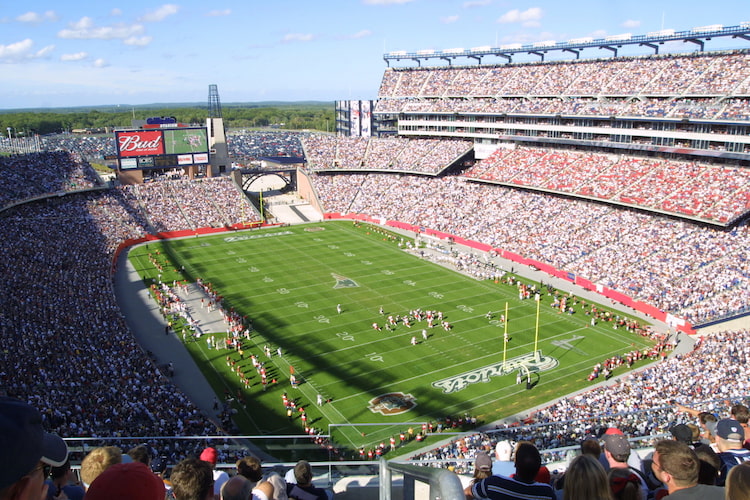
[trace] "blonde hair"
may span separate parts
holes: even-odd
[[[101,447],[95,448],[88,453],[81,463],[81,478],[87,487],[103,472],[109,467],[122,462],[122,451],[118,447],[112,446]]]
[[[598,460],[589,455],[580,455],[573,459],[567,469],[565,476],[565,480],[563,492],[563,500],[612,500],[612,496],[607,475],[603,466]]]

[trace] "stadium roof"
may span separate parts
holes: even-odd
[[[481,59],[486,56],[495,56],[506,59],[507,63],[512,61],[513,54],[530,54],[538,56],[543,62],[546,53],[550,51],[571,52],[578,59],[582,50],[589,48],[608,50],[616,57],[619,49],[625,45],[637,45],[651,48],[658,55],[660,46],[667,42],[680,41],[696,44],[703,50],[705,41],[720,37],[738,38],[750,41],[750,22],[743,22],[737,26],[725,27],[721,25],[714,25],[698,27],[685,31],[678,31],[667,29],[642,35],[622,34],[599,39],[589,37],[571,39],[564,42],[549,40],[526,45],[518,44],[503,45],[498,47],[483,46],[469,49],[455,48],[439,50],[395,51],[384,54],[383,58],[389,66],[391,61],[412,60],[421,65],[421,60],[442,59],[451,64],[452,60],[461,57],[476,59],[481,65]]]

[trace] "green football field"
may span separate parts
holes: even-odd
[[[337,443],[352,448],[373,445],[422,422],[472,415],[485,424],[591,385],[587,378],[595,364],[609,357],[652,345],[650,340],[607,323],[590,326],[590,317],[582,313],[564,314],[551,307],[553,296],[543,292],[539,303],[533,299],[520,300],[517,286],[472,278],[420,258],[399,248],[398,237],[381,228],[344,221],[246,231],[175,240],[134,248],[129,257],[144,278],[150,280],[158,272],[145,254],[161,247],[165,283],[183,277],[192,281],[199,277],[208,282],[224,297],[225,305],[252,319],[254,330],[250,341],[245,341],[244,361],[234,351],[231,356],[251,372],[250,353],[266,362],[269,380],[277,380],[264,391],[257,374],[246,391],[226,364],[227,350],[208,350],[205,342],[187,342],[187,346],[219,397],[241,391],[247,405],[236,404],[236,422],[247,435],[301,434],[299,414],[288,420],[282,401],[284,391],[306,409],[309,424],[328,432],[330,423]],[[451,327],[447,332],[435,317],[433,328],[427,328],[427,321],[413,319],[411,328],[399,321],[392,332],[383,328],[389,316],[405,316],[416,310],[441,312]],[[290,387],[291,365],[299,382],[297,389]],[[267,344],[274,352],[269,360],[261,350]],[[319,407],[315,402],[319,393],[327,402]],[[185,266],[184,276],[172,270]],[[534,386],[527,391],[526,376]],[[516,383],[519,372],[525,383]],[[502,341],[507,330],[509,342]],[[278,346],[284,355],[275,355]],[[499,320],[507,312],[507,322]]]

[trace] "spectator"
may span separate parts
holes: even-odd
[[[629,460],[633,452],[629,442],[625,436],[621,433],[613,433],[609,434],[605,434],[602,438],[603,443],[604,457],[609,467],[609,470],[616,468],[626,469],[637,474],[639,478],[641,486],[643,499],[647,498],[649,494],[649,487],[640,469],[640,463],[629,465]]]
[[[750,500],[750,463],[745,462],[731,469],[727,479],[725,488],[726,490],[726,500]]]
[[[172,495],[172,484],[170,480],[166,477],[167,467],[167,460],[165,456],[160,456],[154,458],[151,462],[151,468],[154,473],[162,480],[164,484],[166,489],[167,495]]]
[[[694,447],[694,450],[700,462],[699,467],[699,473],[698,482],[701,484],[716,485],[718,479],[718,475],[721,467],[721,460],[719,456],[709,445],[704,444],[700,444]]]
[[[717,422],[716,429],[716,444],[721,464],[717,484],[722,487],[725,483],[727,475],[731,469],[740,463],[750,461],[750,450],[743,448],[742,443],[744,439],[744,430],[740,424],[735,419],[722,419]]]
[[[56,500],[66,498],[69,500],[82,500],[85,492],[84,488],[77,483],[77,481],[73,481],[74,473],[71,467],[69,458],[62,466],[56,467],[52,467],[50,473],[50,479],[47,480],[48,487],[47,500]]]
[[[124,462],[122,452],[118,447],[112,446],[105,446],[92,449],[85,457],[81,464],[81,478],[86,489],[88,489],[95,479],[108,468],[116,464]]]
[[[17,399],[1,396],[0,401],[0,500],[8,500],[45,498],[48,488],[45,480],[52,466],[61,467],[67,461],[68,455],[67,445],[60,437],[46,432],[42,425],[42,416],[35,408]]]
[[[608,474],[609,486],[614,500],[646,500],[643,496],[643,492],[641,487],[640,478],[636,473],[628,469],[618,468],[612,468]]]
[[[695,453],[687,444],[672,440],[664,440],[657,443],[654,452],[652,466],[655,476],[666,485],[669,500],[692,499],[719,500],[724,500],[724,490],[720,487],[698,483],[699,467],[699,460]]]
[[[293,469],[294,480],[296,484],[287,482],[287,495],[289,499],[304,500],[328,500],[328,495],[325,489],[314,487],[312,483],[313,476],[311,467],[308,461],[304,460],[300,460]]]
[[[526,442],[520,442],[516,448],[515,463],[516,471],[513,478],[509,477],[492,475],[472,485],[471,493],[474,498],[487,498],[493,500],[515,498],[516,495],[527,499],[544,500],[554,500],[555,496],[551,486],[547,484],[534,482],[541,465],[541,456],[538,450],[533,444]]]
[[[164,500],[166,491],[163,481],[151,471],[149,467],[141,462],[135,461],[134,462],[115,464],[105,470],[92,482],[85,495],[85,500]]]
[[[150,467],[151,462],[151,458],[147,447],[143,445],[139,445],[128,450],[127,454],[133,461],[140,462]]]
[[[750,426],[748,426],[748,421],[750,418],[750,411],[747,406],[740,404],[736,404],[731,407],[730,412],[731,416],[741,425],[744,430],[744,434],[743,447],[750,449]]]
[[[262,478],[263,474],[260,460],[252,456],[245,456],[237,461],[236,465],[237,473],[250,480],[253,485],[257,484]]]
[[[200,459],[210,464],[213,468],[214,490],[214,495],[217,500],[220,496],[221,486],[230,479],[226,471],[217,470],[216,466],[218,459],[218,454],[216,449],[212,447],[207,447],[201,452]]]
[[[492,474],[495,475],[509,476],[514,473],[515,468],[512,460],[513,448],[513,443],[508,440],[500,440],[495,447],[495,460],[492,464]]]
[[[464,492],[467,498],[472,498],[471,490],[474,484],[483,479],[492,475],[492,458],[485,452],[482,451],[477,453],[475,460],[475,466],[473,476],[471,482],[464,490]]]
[[[612,496],[606,473],[603,467],[596,458],[589,455],[580,455],[572,460],[566,471],[566,477],[565,486],[563,492],[563,500],[611,500]]]
[[[173,491],[176,500],[214,500],[214,471],[212,465],[205,461],[195,458],[189,458],[181,461],[173,468],[171,476]]]
[[[251,499],[253,486],[248,479],[241,475],[236,475],[231,478],[222,485],[221,490],[221,500],[247,500]],[[256,500],[254,496],[252,500]]]

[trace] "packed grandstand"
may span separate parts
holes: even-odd
[[[312,133],[246,132],[229,136],[230,157],[247,162],[264,156],[305,155],[317,199],[327,213],[357,214],[409,223],[482,243],[549,264],[652,305],[695,326],[741,317],[750,308],[750,175],[746,160],[685,154],[661,155],[597,148],[506,143],[484,159],[471,162],[473,142],[465,137],[355,138]],[[219,228],[261,218],[259,211],[228,176],[191,180],[169,173],[137,186],[113,186],[103,183],[87,161],[114,152],[112,137],[45,137],[44,152],[0,157],[0,202],[4,231],[0,246],[0,271],[5,281],[0,293],[1,391],[29,402],[42,411],[48,427],[64,437],[169,436],[215,435],[230,431],[204,415],[137,344],[113,295],[113,261],[124,242],[153,234],[210,227]],[[386,70],[380,89],[379,112],[445,112],[523,114],[618,115],[708,120],[728,131],[750,117],[750,53],[740,52],[474,67]],[[717,412],[729,402],[749,402],[750,330],[740,329],[701,336],[693,350],[609,385],[566,398],[535,413],[527,423],[473,434],[419,455],[423,459],[472,458],[478,450],[491,450],[498,441],[529,439],[556,460],[555,449],[576,444],[605,427],[617,427],[633,437],[661,435],[677,422],[690,421],[676,409],[675,402]],[[175,461],[202,446],[183,448],[153,440],[160,453]]]

